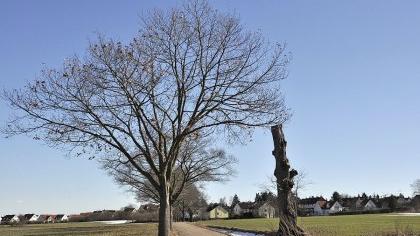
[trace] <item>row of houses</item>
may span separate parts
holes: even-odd
[[[322,197],[314,197],[302,199],[298,200],[298,211],[300,215],[324,215],[335,214],[341,212],[360,212],[367,211],[390,210],[415,210],[416,204],[420,202],[420,195],[413,198],[407,198],[402,196],[398,197],[391,196],[379,198],[380,197],[350,197],[342,198],[338,200],[332,200],[328,201]]]
[[[129,207],[126,207],[119,211],[113,210],[105,210],[89,212],[81,213],[76,215],[56,214],[55,215],[49,214],[37,215],[39,214],[30,214],[18,215],[12,214],[6,215],[2,217],[0,223],[3,224],[16,224],[23,223],[30,224],[53,223],[62,223],[72,221],[79,221],[80,219],[84,219],[81,221],[88,221],[89,219],[94,220],[110,220],[118,215],[121,219],[122,218],[133,213],[137,211],[137,209]]]
[[[212,206],[207,209],[207,219],[222,219],[231,218],[244,217],[273,218],[278,216],[275,203],[271,201],[267,201],[265,202],[241,202],[237,203],[230,207],[225,206],[217,205]]]
[[[297,210],[299,215],[304,216],[319,215],[317,216],[335,214],[342,212],[347,213],[356,212],[361,213],[369,211],[376,211],[387,210],[388,212],[397,210],[406,211],[420,211],[420,195],[413,198],[409,198],[402,196],[397,197],[393,196],[384,197],[380,198],[379,196],[373,197],[345,197],[335,201],[333,200],[328,200],[322,197],[312,197],[297,200]],[[214,205],[207,210],[208,219],[219,219],[243,217],[273,218],[278,217],[278,211],[275,200],[272,199],[264,202],[238,202],[230,207],[218,205]]]
[[[2,224],[6,224],[27,223],[55,223],[68,222],[69,218],[68,216],[64,214],[50,215],[40,215],[34,214],[16,215],[10,214],[12,215],[6,215],[2,217],[0,223]]]

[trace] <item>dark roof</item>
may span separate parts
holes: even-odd
[[[226,208],[221,205],[217,204],[217,205],[210,206],[207,208],[207,212],[209,212],[214,209],[218,207],[219,207],[225,210],[226,211],[228,211]]]
[[[326,201],[323,197],[311,197],[309,198],[301,199],[299,200],[299,204],[306,205],[312,205],[319,201],[323,201],[327,202]]]
[[[239,202],[238,205],[243,209],[253,209],[255,207],[255,203],[251,202]]]
[[[55,219],[58,220],[62,220],[62,218],[66,215],[62,214],[59,214],[55,216]]]
[[[364,199],[361,204],[362,207],[366,207],[364,206],[370,201],[372,201],[375,205],[377,208],[378,206],[380,204],[373,199]]]
[[[361,198],[355,197],[351,197],[349,198],[343,198],[339,201],[342,206],[344,207],[351,208],[355,208],[356,206],[356,202]]]
[[[29,220],[36,214],[25,214],[24,217],[25,220]]]
[[[155,211],[159,209],[159,205],[154,204],[150,203],[149,204],[141,205],[139,209],[140,210],[151,211]]]
[[[16,216],[14,215],[6,215],[2,217],[1,221],[4,222],[8,222],[14,218]]]

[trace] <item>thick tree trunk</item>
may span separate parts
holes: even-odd
[[[159,218],[158,235],[161,236],[169,236],[170,232],[171,216],[170,201],[168,188],[167,187],[163,189],[162,189],[160,193],[160,199],[159,214]]]
[[[174,230],[173,229],[173,212],[172,205],[171,203],[169,207],[170,209],[170,231]]]
[[[274,173],[275,178],[276,176],[278,195],[278,200],[279,216],[280,220],[279,225],[279,229],[277,233],[278,236],[297,236],[306,235],[302,229],[297,225],[297,214],[294,205],[292,193],[292,189],[294,184],[293,179],[297,174],[297,170],[290,169],[290,165],[286,153],[286,147],[287,143],[284,136],[281,124],[276,126],[272,126],[271,130],[273,138],[274,146],[273,154],[275,158],[276,162],[276,167]]]

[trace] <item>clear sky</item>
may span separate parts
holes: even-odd
[[[294,167],[306,172],[311,185],[304,191],[305,196],[321,194],[329,198],[335,189],[342,193],[355,194],[362,192],[383,194],[398,193],[411,194],[410,183],[420,176],[419,168],[420,164],[420,1],[364,1],[309,1],[279,0],[267,1],[218,0],[211,2],[217,9],[237,12],[248,29],[259,30],[272,42],[286,42],[293,58],[290,68],[290,77],[282,84],[288,104],[293,110],[293,116],[285,130],[289,145],[288,154]],[[0,4],[0,87],[8,89],[21,87],[26,81],[34,79],[44,65],[59,66],[66,57],[76,54],[82,55],[89,41],[95,39],[97,32],[126,42],[134,36],[139,26],[139,16],[154,8],[164,8],[180,5],[180,1],[82,1],[34,1],[2,0]],[[25,137],[6,139],[0,137],[0,215],[8,213],[71,213],[99,209],[114,209],[135,202],[129,193],[115,185],[112,180],[92,161],[65,156],[64,152],[53,149]],[[256,133],[252,142],[244,146],[226,146],[227,150],[239,158],[238,175],[226,184],[212,184],[206,187],[210,200],[216,201],[224,195],[227,199],[237,192],[241,200],[252,200],[261,185],[273,174],[274,159],[271,155],[272,143],[269,130],[262,130]],[[10,112],[2,101],[0,107],[0,121],[3,126]]]

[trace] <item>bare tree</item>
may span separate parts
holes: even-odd
[[[195,189],[197,184],[201,184],[207,182],[219,181],[220,182],[228,180],[235,172],[233,166],[237,160],[232,156],[227,154],[221,149],[217,149],[211,148],[211,139],[206,139],[188,138],[182,146],[174,168],[170,189],[170,204],[175,204],[180,196],[185,195],[184,191],[187,190],[191,194],[191,189]],[[135,194],[138,200],[142,202],[160,203],[160,194],[147,179],[137,173],[131,166],[122,164],[112,158],[108,158],[102,161],[104,167],[114,178],[118,184],[129,187]]]
[[[302,191],[308,187],[308,186],[313,184],[313,182],[309,181],[307,175],[307,173],[303,170],[297,170],[298,174],[293,178],[293,183],[294,183],[292,191],[295,197],[299,199],[299,195],[301,195]],[[266,177],[268,178],[268,182],[262,183],[260,186],[261,191],[276,192],[277,190],[277,181],[275,177]]]
[[[411,186],[413,193],[414,196],[419,195],[420,195],[420,179],[418,179],[414,181],[411,185]]]
[[[274,173],[277,182],[278,204],[280,221],[279,222],[279,228],[277,234],[279,236],[297,236],[306,235],[302,229],[297,224],[297,214],[294,200],[293,199],[292,191],[294,184],[293,178],[298,175],[297,171],[291,168],[286,153],[286,149],[287,143],[282,129],[282,125],[271,126],[274,145],[273,155],[276,161],[276,167]]]
[[[188,218],[191,222],[194,218],[194,216],[199,214],[200,210],[208,206],[207,205],[207,204],[205,195],[203,191],[198,187],[194,184],[192,184],[185,188],[182,192],[178,199],[174,202],[174,205],[177,209],[180,214],[181,212],[182,220],[184,220],[187,218],[186,215],[188,212]]]
[[[246,32],[236,16],[220,13],[203,1],[193,1],[167,12],[156,11],[145,18],[136,37],[127,45],[102,37],[90,45],[83,59],[76,57],[66,60],[62,69],[44,69],[39,77],[24,88],[4,92],[3,96],[17,112],[4,131],[7,135],[28,134],[53,146],[67,147],[72,155],[81,155],[91,158],[101,157],[112,158],[133,169],[138,176],[143,176],[159,194],[160,203],[159,218],[159,236],[169,236],[171,183],[182,144],[190,137],[216,135],[220,138],[222,134],[237,141],[244,141],[243,134],[251,135],[254,128],[281,124],[289,118],[278,83],[287,76],[288,57],[284,55],[282,45],[271,45],[257,32]]]

